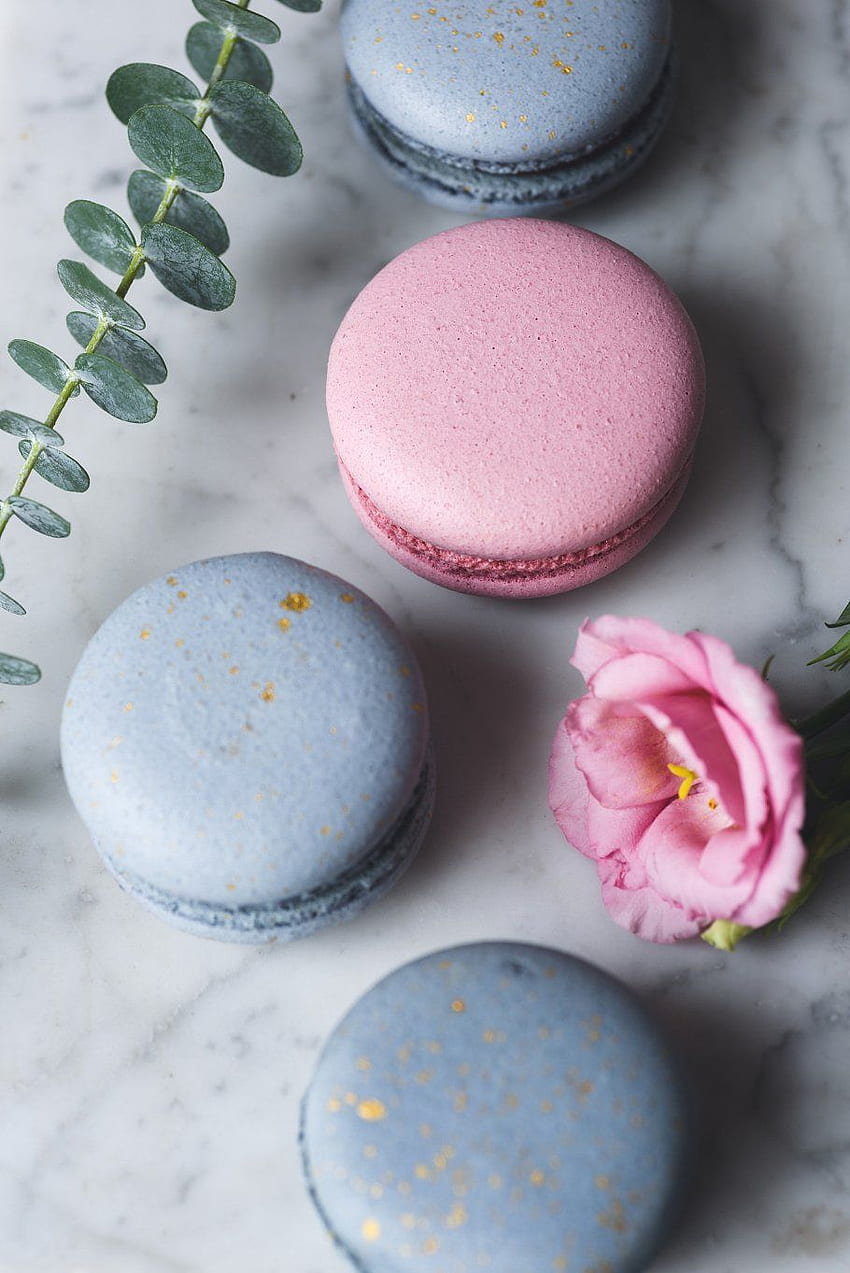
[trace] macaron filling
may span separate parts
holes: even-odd
[[[662,514],[673,496],[678,497],[680,486],[688,474],[692,461],[692,454],[664,493],[650,508],[631,524],[595,544],[583,548],[546,557],[510,559],[488,558],[440,547],[417,536],[396,523],[377,507],[340,460],[340,466],[367,522],[372,525],[398,548],[449,578],[460,580],[487,579],[505,583],[540,580],[581,569],[621,548],[645,529]]]
[[[423,838],[432,813],[435,790],[435,765],[430,750],[421,773],[407,805],[366,856],[331,883],[269,903],[254,903],[234,907],[191,899],[157,887],[135,874],[120,867],[112,856],[99,845],[105,863],[120,885],[145,906],[184,929],[237,942],[289,936],[291,930],[300,936],[334,922],[379,896],[393,885],[410,863]]]
[[[644,106],[619,130],[594,145],[560,155],[556,160],[518,160],[514,162],[497,162],[442,151],[419,141],[395,127],[370,101],[349,71],[348,90],[353,115],[368,139],[386,163],[441,190],[445,195],[466,195],[484,204],[536,204],[578,199],[597,193],[610,182],[619,181],[630,168],[638,166],[656,143],[672,107],[674,72],[672,53]]]

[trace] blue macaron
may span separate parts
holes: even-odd
[[[459,212],[510,215],[567,208],[604,193],[632,173],[650,153],[668,118],[672,101],[671,0],[527,0],[523,3],[458,0],[451,5],[387,4],[382,0],[343,0],[342,29],[351,104],[356,125],[394,177],[430,201]]]
[[[431,813],[434,787],[425,692],[415,656],[389,617],[362,592],[325,571],[274,553],[250,553],[195,562],[135,592],[105,621],[84,652],[68,689],[61,730],[62,762],[69,791],[104,861],[123,887],[159,916],[192,933],[239,943],[294,938],[355,913],[384,892],[406,867],[422,841]]]
[[[688,1105],[676,1062],[631,993],[601,970],[555,950],[508,941],[449,948],[404,966],[379,983],[352,1008],[325,1047],[302,1107],[302,1150],[308,1187],[329,1231],[357,1269],[367,1273],[631,1273],[644,1269],[672,1224],[682,1187],[689,1146]]]

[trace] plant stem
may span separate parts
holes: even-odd
[[[850,712],[850,691],[847,691],[833,702],[799,722],[795,722],[795,729],[806,739],[812,738],[838,722]]]
[[[224,35],[220,51],[203,96],[197,103],[193,122],[202,131],[211,112],[211,93],[225,73],[238,37],[237,32],[229,30]],[[44,421],[46,427],[53,429],[74,391],[80,383],[79,377],[72,373],[51,407]],[[130,263],[114,291],[123,300],[146,260],[144,249],[141,244],[136,244]],[[45,444],[33,439],[30,452],[19,472],[11,496],[18,496],[22,493],[40,455],[45,448]],[[151,219],[151,223],[162,223],[182,188],[179,183],[169,180],[159,206]],[[101,317],[84,352],[88,354],[94,353],[113,324]],[[6,499],[0,503],[0,537],[13,516],[13,510]],[[244,9],[249,8],[250,0],[236,0],[238,7]]]

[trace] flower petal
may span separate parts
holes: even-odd
[[[604,615],[592,621],[588,620],[582,625],[572,662],[587,679],[593,676],[614,657],[620,658],[631,653],[644,653],[656,656],[684,673],[690,683],[705,687],[709,681],[703,650],[687,636],[671,633],[649,619]]]
[[[575,756],[575,765],[584,774],[590,794],[602,804],[615,810],[651,803],[674,796],[679,784],[667,766],[677,759],[663,736],[643,715],[624,714],[622,709],[588,695],[572,703],[566,715],[566,726]]]
[[[654,821],[667,806],[666,801],[622,809],[611,809],[595,801],[591,795],[587,810],[588,843],[589,847],[588,855],[598,859],[613,855],[620,856],[643,875],[638,846]]]
[[[562,720],[559,724],[553,740],[549,763],[549,804],[566,839],[579,851],[588,856],[594,856],[590,848],[588,829],[588,811],[589,795],[586,781],[582,773],[576,768],[573,748],[566,726],[566,721]]]
[[[598,867],[602,889],[603,902],[610,916],[617,924],[644,939],[659,943],[669,943],[696,936],[708,921],[700,917],[694,918],[673,903],[666,900],[650,886],[634,887],[634,882],[628,879],[628,868],[617,858],[607,858],[599,863]]]
[[[730,856],[743,857],[760,842],[759,831],[731,831],[721,809],[711,810],[705,797],[690,797],[686,800],[669,803],[647,829],[638,848],[651,885],[663,896],[680,906],[690,914],[701,914],[708,919],[736,917],[737,908],[750,896],[752,885],[746,873],[732,885],[724,886],[713,883],[701,870],[702,857],[713,836],[728,836],[728,841],[724,849]]]

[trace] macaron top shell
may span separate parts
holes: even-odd
[[[398,256],[365,287],[344,318],[331,349],[326,398],[338,459],[383,514],[410,533],[440,547],[499,560],[531,559],[582,550],[626,529],[665,496],[692,454],[703,410],[704,368],[698,340],[685,310],[667,285],[644,263],[622,247],[585,229],[549,221],[512,219],[466,225],[429,238]]]
[[[507,0],[456,0],[450,5],[388,4],[385,0],[344,0],[342,30],[346,59],[353,77],[375,109],[408,137],[451,155],[525,166],[551,163],[609,140],[646,104],[669,55],[671,8],[669,0],[529,0],[521,6]]]
[[[554,950],[506,941],[451,948],[428,956],[390,974],[355,1005],[327,1043],[303,1107],[302,1139],[307,1177],[319,1209],[357,1268],[369,1273],[477,1273],[557,1273],[568,1270],[630,1273],[643,1268],[667,1230],[681,1190],[689,1140],[687,1104],[677,1066],[649,1019],[629,992],[602,971]]]
[[[198,561],[138,590],[107,619],[86,648],[69,688],[62,729],[62,761],[69,790],[95,841],[114,868],[178,897],[231,907],[272,904],[329,883],[361,860],[409,803],[422,769],[428,730],[423,686],[415,658],[396,628],[373,601],[337,577],[293,559],[267,552]]]

